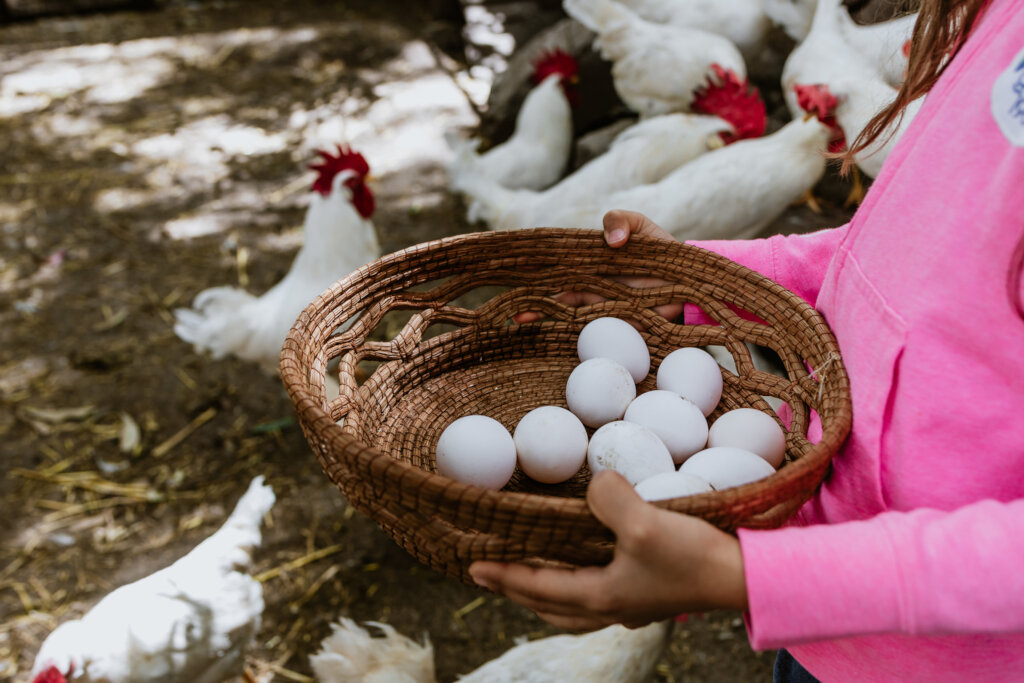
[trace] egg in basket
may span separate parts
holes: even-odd
[[[655,389],[656,371],[666,356],[677,349],[713,345],[729,350],[737,371],[722,370],[722,395],[707,420],[741,407],[775,415],[766,398],[787,403],[792,417],[785,436],[785,460],[775,473],[756,482],[652,503],[678,512],[698,516],[729,532],[739,527],[769,528],[782,524],[814,493],[851,426],[849,383],[836,341],[823,318],[799,297],[766,278],[717,254],[689,245],[634,236],[625,247],[610,249],[597,230],[537,228],[461,235],[410,247],[370,263],[333,285],[303,311],[286,339],[281,356],[281,375],[307,439],[326,474],[355,507],[375,520],[402,548],[433,569],[471,584],[468,565],[482,559],[581,566],[608,563],[615,539],[590,513],[583,498],[591,471],[586,465],[564,483],[546,484],[526,476],[519,467],[500,491],[460,482],[437,473],[436,448],[443,430],[460,417],[480,414],[498,421],[511,433],[526,414],[541,406],[566,406],[566,381],[580,363],[576,341],[587,322],[609,317],[625,320],[637,327],[650,352],[651,372],[635,387],[638,395]],[[653,309],[668,302],[697,306],[708,323],[687,325],[664,318]],[[786,377],[755,369],[747,343],[771,349],[781,360]],[[595,293],[596,303],[575,307],[559,302],[558,293],[571,290]],[[652,288],[631,288],[620,280],[640,276],[667,282]],[[327,373],[336,364],[340,395],[328,398]],[[807,435],[813,413],[821,420],[822,437],[812,444]],[[400,315],[408,321],[381,340],[383,323]],[[517,324],[512,318],[521,312],[541,313],[536,320]]]

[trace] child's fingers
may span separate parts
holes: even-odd
[[[610,246],[617,247],[624,245],[632,234],[640,234],[667,240],[674,240],[672,236],[645,215],[638,212],[622,210],[613,210],[606,213],[603,218],[603,224],[605,239]]]
[[[566,306],[571,306],[575,307],[597,303],[606,300],[603,296],[592,292],[578,291],[567,291],[556,294],[553,298]],[[523,324],[536,321],[543,317],[540,312],[532,311],[524,311],[519,313],[514,314],[511,319],[518,324]]]

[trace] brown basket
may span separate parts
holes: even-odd
[[[527,411],[546,404],[565,406],[565,381],[578,362],[575,339],[586,322],[613,315],[639,323],[652,354],[652,371],[637,391],[653,390],[655,369],[668,352],[684,346],[723,345],[736,359],[737,374],[724,370],[724,392],[716,414],[739,407],[754,407],[775,415],[763,397],[775,396],[792,407],[786,463],[771,477],[744,486],[657,503],[674,511],[699,516],[729,532],[741,527],[769,528],[782,524],[815,492],[851,425],[849,384],[834,337],[821,316],[796,295],[755,272],[709,251],[680,243],[633,237],[623,249],[607,248],[599,230],[539,229],[465,234],[408,248],[366,265],[334,285],[303,310],[287,338],[281,355],[281,374],[303,430],[325,472],[356,508],[373,518],[400,546],[433,569],[468,582],[468,565],[477,559],[547,561],[575,566],[607,563],[613,551],[613,535],[591,515],[583,498],[589,474],[586,468],[566,484],[542,485],[517,472],[504,490],[494,492],[436,475],[434,448],[441,431],[455,418],[469,414],[490,415],[511,430]],[[695,303],[719,325],[683,325],[668,321],[650,308],[669,302]],[[788,378],[757,371],[744,341],[773,349],[784,362]],[[595,292],[604,302],[569,308],[552,297],[568,289]],[[615,276],[650,276],[672,284],[635,290],[617,281]],[[341,395],[327,401],[325,375],[337,359]],[[806,437],[811,409],[820,415],[824,436],[814,445]],[[542,321],[512,325],[511,315],[524,311],[544,312]],[[407,321],[395,336],[386,329],[400,315]],[[754,313],[763,323],[742,318],[736,310]],[[375,370],[362,382],[365,367],[376,364]]]

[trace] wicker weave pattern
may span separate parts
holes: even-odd
[[[526,412],[543,404],[565,405],[564,383],[577,362],[575,340],[586,322],[612,315],[638,323],[652,353],[652,371],[638,391],[654,389],[654,372],[666,354],[682,346],[724,345],[736,359],[737,375],[725,371],[723,398],[712,417],[735,407],[754,407],[775,415],[762,396],[775,396],[789,403],[795,416],[787,436],[787,462],[773,477],[744,486],[658,503],[668,509],[701,517],[730,532],[739,526],[766,528],[781,525],[813,493],[850,428],[851,415],[848,381],[835,340],[822,317],[796,295],[741,265],[689,245],[634,237],[624,249],[609,249],[598,230],[539,229],[476,233],[418,245],[366,265],[318,297],[298,318],[282,350],[281,374],[305,434],[326,474],[359,510],[375,519],[395,541],[427,566],[468,582],[467,566],[476,559],[522,560],[583,565],[606,563],[611,557],[613,537],[589,512],[583,499],[589,471],[559,486],[535,483],[518,472],[500,493],[454,482],[435,473],[434,447],[442,430],[455,418],[472,413],[493,416],[511,430]],[[672,301],[698,304],[718,325],[675,325],[651,308]],[[745,341],[772,348],[784,360],[788,379],[755,370]],[[410,319],[392,340],[372,341],[386,315],[408,310]],[[571,289],[597,293],[604,301],[575,308],[560,304],[553,295]],[[671,284],[634,290],[615,279],[621,276],[653,276]],[[326,402],[325,372],[337,359],[341,396]],[[825,434],[813,445],[805,438],[811,409],[819,414]],[[518,326],[509,322],[513,313],[540,310],[543,320]],[[380,362],[366,382],[357,382],[357,366],[364,361]],[[736,309],[754,313],[763,323],[741,318]]]

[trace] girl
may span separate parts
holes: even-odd
[[[740,530],[737,539],[700,520],[649,506],[615,473],[603,472],[592,480],[587,499],[594,514],[616,534],[615,558],[608,566],[570,571],[481,562],[470,567],[475,579],[567,629],[588,630],[615,623],[637,626],[685,612],[722,608],[745,610],[750,640],[755,649],[785,648],[776,664],[777,680],[895,681],[1024,680],[1024,335],[1021,274],[1024,257],[1024,0],[924,0],[915,32],[908,77],[894,105],[880,115],[853,146],[861,149],[885,130],[906,103],[931,91],[849,225],[816,233],[747,241],[697,243],[761,272],[804,297],[826,316],[840,344],[851,382],[854,413],[853,430],[822,487],[786,528],[767,531]],[[604,220],[608,244],[621,247],[632,232],[669,236],[638,213],[610,212]]]

